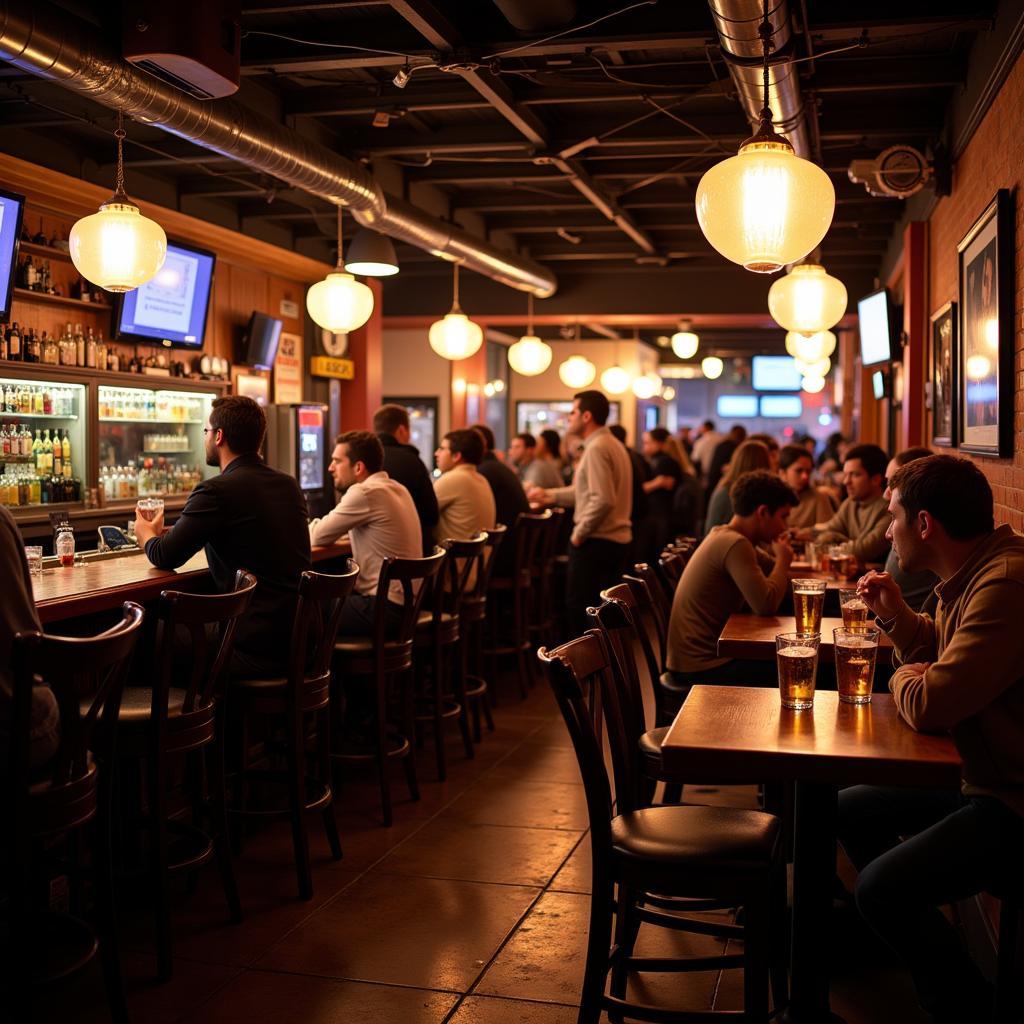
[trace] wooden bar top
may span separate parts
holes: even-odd
[[[862,783],[935,788],[958,786],[960,778],[960,758],[950,737],[915,732],[900,719],[891,695],[876,693],[868,706],[841,703],[835,691],[817,691],[812,711],[795,711],[783,708],[776,688],[694,685],[661,746],[663,768],[678,778],[695,777],[723,779],[796,780],[846,785]]]
[[[755,660],[768,660],[775,658],[775,638],[778,633],[796,631],[795,619],[791,616],[761,616],[750,614],[732,614],[728,620],[720,636],[717,649],[719,656]],[[821,623],[821,642],[818,655],[823,661],[834,661],[833,640],[833,629],[842,628],[843,622],[840,617],[823,617]],[[878,663],[891,664],[893,651],[892,643],[888,635],[880,631],[879,640]]]
[[[200,551],[177,570],[164,570],[153,567],[143,552],[64,568],[44,569],[42,576],[33,578],[33,591],[40,620],[44,624],[117,608],[126,600],[144,602],[157,597],[162,590],[177,587],[187,589],[190,581],[206,578],[208,567],[204,552]],[[352,550],[346,539],[333,545],[313,548],[312,557],[314,564],[328,559],[348,556]]]

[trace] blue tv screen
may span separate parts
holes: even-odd
[[[152,279],[133,291],[125,293],[121,304],[117,327],[117,335],[139,341],[153,341],[172,346],[202,349],[211,293],[215,257],[214,253],[169,241],[165,264]]]
[[[752,388],[757,391],[799,391],[801,386],[801,375],[794,359],[788,356],[754,356],[752,360]]]
[[[6,321],[10,314],[13,288],[25,201],[25,197],[0,189],[0,299],[3,303],[0,307],[0,320]]]

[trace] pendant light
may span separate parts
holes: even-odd
[[[596,376],[596,366],[582,355],[573,355],[561,363],[558,369],[559,377],[565,386],[574,389],[583,389],[592,384]]]
[[[689,322],[684,321],[679,324],[678,330],[671,337],[671,344],[674,354],[681,359],[689,359],[695,355],[699,346],[699,336],[690,330]]]
[[[847,307],[847,291],[842,282],[828,274],[823,266],[815,263],[793,266],[789,274],[773,282],[768,294],[768,308],[774,320],[786,330],[811,335],[830,329],[842,319]]]
[[[454,263],[453,268],[453,304],[450,312],[431,325],[428,336],[430,347],[439,355],[446,359],[453,360],[465,359],[475,354],[481,347],[483,340],[483,332],[480,326],[470,320],[461,310],[459,303],[459,263]]]
[[[123,142],[125,135],[122,112],[118,112],[116,129],[117,153],[115,193],[100,206],[98,212],[78,220],[72,227],[69,237],[69,249],[72,262],[80,275],[93,284],[113,293],[123,293],[136,288],[153,278],[164,264],[167,251],[166,234],[160,225],[144,216],[124,191]]]
[[[355,279],[352,274],[346,271],[343,259],[342,208],[339,204],[337,208],[337,262],[335,270],[328,274],[325,279],[312,285],[306,293],[306,304],[309,315],[320,327],[335,334],[347,334],[362,327],[370,319],[374,306],[374,296],[370,288]]]
[[[723,372],[724,368],[724,363],[720,358],[713,356],[708,356],[701,360],[701,369],[704,377],[710,380],[714,380],[719,378]]]
[[[816,394],[820,392],[824,389],[826,383],[824,377],[818,376],[803,376],[801,383],[801,389],[806,392],[812,394]]]
[[[603,371],[601,375],[601,385],[603,390],[612,395],[621,395],[629,389],[631,381],[630,375],[626,369],[617,364]]]
[[[795,360],[796,367],[803,376],[810,377],[826,377],[831,369],[831,361],[827,356],[819,360],[811,361]]]
[[[799,360],[812,362],[832,355],[836,347],[836,335],[830,331],[821,331],[809,336],[796,332],[787,332],[785,343],[787,353]]]
[[[373,277],[383,277],[392,276],[399,273],[399,267],[394,246],[390,238],[369,228],[363,228],[355,234],[350,244],[345,264],[345,270],[350,274]]]
[[[696,194],[696,213],[701,229],[712,246],[725,257],[753,272],[771,273],[808,255],[821,241],[831,224],[835,205],[835,190],[827,174],[812,162],[797,156],[790,143],[773,129],[769,97],[769,54],[772,47],[768,0],[763,0],[763,19],[759,31],[762,40],[764,102],[757,131],[741,145],[738,155],[714,165],[700,180]]]
[[[654,398],[660,394],[662,389],[662,382],[661,378],[657,373],[652,371],[644,374],[636,378],[633,383],[632,388],[634,395],[641,400],[649,400]]]
[[[517,373],[524,376],[536,376],[547,370],[553,358],[553,349],[533,333],[533,296],[531,293],[528,297],[528,318],[527,333],[508,349],[507,356],[510,367]]]

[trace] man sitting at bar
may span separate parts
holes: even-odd
[[[363,431],[351,431],[337,436],[329,467],[336,490],[343,493],[337,505],[323,518],[312,520],[308,526],[309,540],[316,545],[331,544],[347,533],[351,543],[353,560],[360,566],[357,582],[342,611],[338,633],[342,636],[368,636],[372,631],[377,599],[377,586],[382,563],[386,557],[422,558],[422,539],[420,522],[412,497],[406,488],[383,471],[384,448],[376,435]],[[402,587],[395,583],[390,596],[396,618],[402,601]]]
[[[672,606],[668,632],[667,665],[680,687],[697,683],[755,685],[774,685],[776,681],[775,661],[753,661],[723,658],[717,654],[718,639],[730,616],[747,607],[757,615],[774,615],[789,590],[789,567],[794,557],[786,532],[790,510],[798,504],[794,492],[771,471],[761,470],[742,474],[730,488],[734,514],[728,524],[713,528],[691,557],[678,584]],[[774,561],[757,547],[771,543]]]
[[[496,506],[496,521],[504,524],[510,529],[504,541],[499,545],[494,557],[493,576],[506,577],[513,575],[515,561],[515,547],[514,529],[518,514],[530,512],[529,502],[517,475],[494,455],[495,439],[492,429],[485,424],[478,423],[469,428],[479,434],[483,442],[484,452],[478,467],[479,474],[490,485]]]
[[[295,478],[266,466],[260,454],[266,431],[266,417],[261,407],[250,398],[234,395],[215,399],[204,431],[206,465],[220,467],[220,475],[200,483],[191,493],[174,527],[163,536],[163,512],[149,522],[136,512],[135,533],[151,564],[162,569],[177,569],[203,548],[217,591],[230,591],[238,568],[253,572],[258,582],[250,606],[235,635],[231,674],[273,678],[286,670],[300,574],[311,567],[305,500]]]
[[[994,529],[993,496],[987,479],[970,460],[935,454],[903,465],[890,480],[890,537],[903,572],[933,571],[940,579],[935,618],[911,611],[890,575],[871,571],[860,580],[857,588],[893,642],[900,665],[889,683],[900,716],[917,732],[950,732],[962,759],[962,792],[856,786],[840,793],[839,837],[860,875],[856,887],[856,904],[867,923],[902,957],[911,972],[921,1004],[936,1021],[988,1021],[991,992],[940,907],[1009,882],[1018,885],[1024,856],[1024,599],[1024,539],[1006,525]]]
[[[437,536],[438,541],[447,539],[466,540],[476,535],[482,530],[492,529],[496,521],[496,506],[491,487],[478,470],[484,451],[484,442],[476,429],[461,429],[446,434],[434,456],[442,475],[434,484],[440,515]]]
[[[794,529],[810,528],[817,522],[827,521],[836,512],[836,506],[831,494],[827,489],[812,485],[813,458],[806,448],[798,445],[787,445],[779,452],[779,475],[797,496],[799,503],[792,511],[789,518],[790,527]]]
[[[851,448],[846,454],[843,466],[844,482],[848,496],[829,520],[815,524],[811,531],[803,531],[802,536],[822,542],[852,542],[854,555],[861,565],[871,562],[884,562],[889,550],[887,534],[890,518],[885,497],[887,456],[881,448],[872,444],[862,444]]]
[[[541,487],[557,487],[562,485],[561,475],[554,461],[537,457],[538,441],[530,432],[523,432],[516,435],[509,444],[509,460],[523,484],[529,483]]]

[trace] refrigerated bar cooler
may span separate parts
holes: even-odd
[[[327,477],[327,405],[304,403],[291,405],[275,405],[268,408],[267,462],[271,466],[295,477],[306,498],[310,514],[316,516],[325,514],[333,505],[333,490]]]

